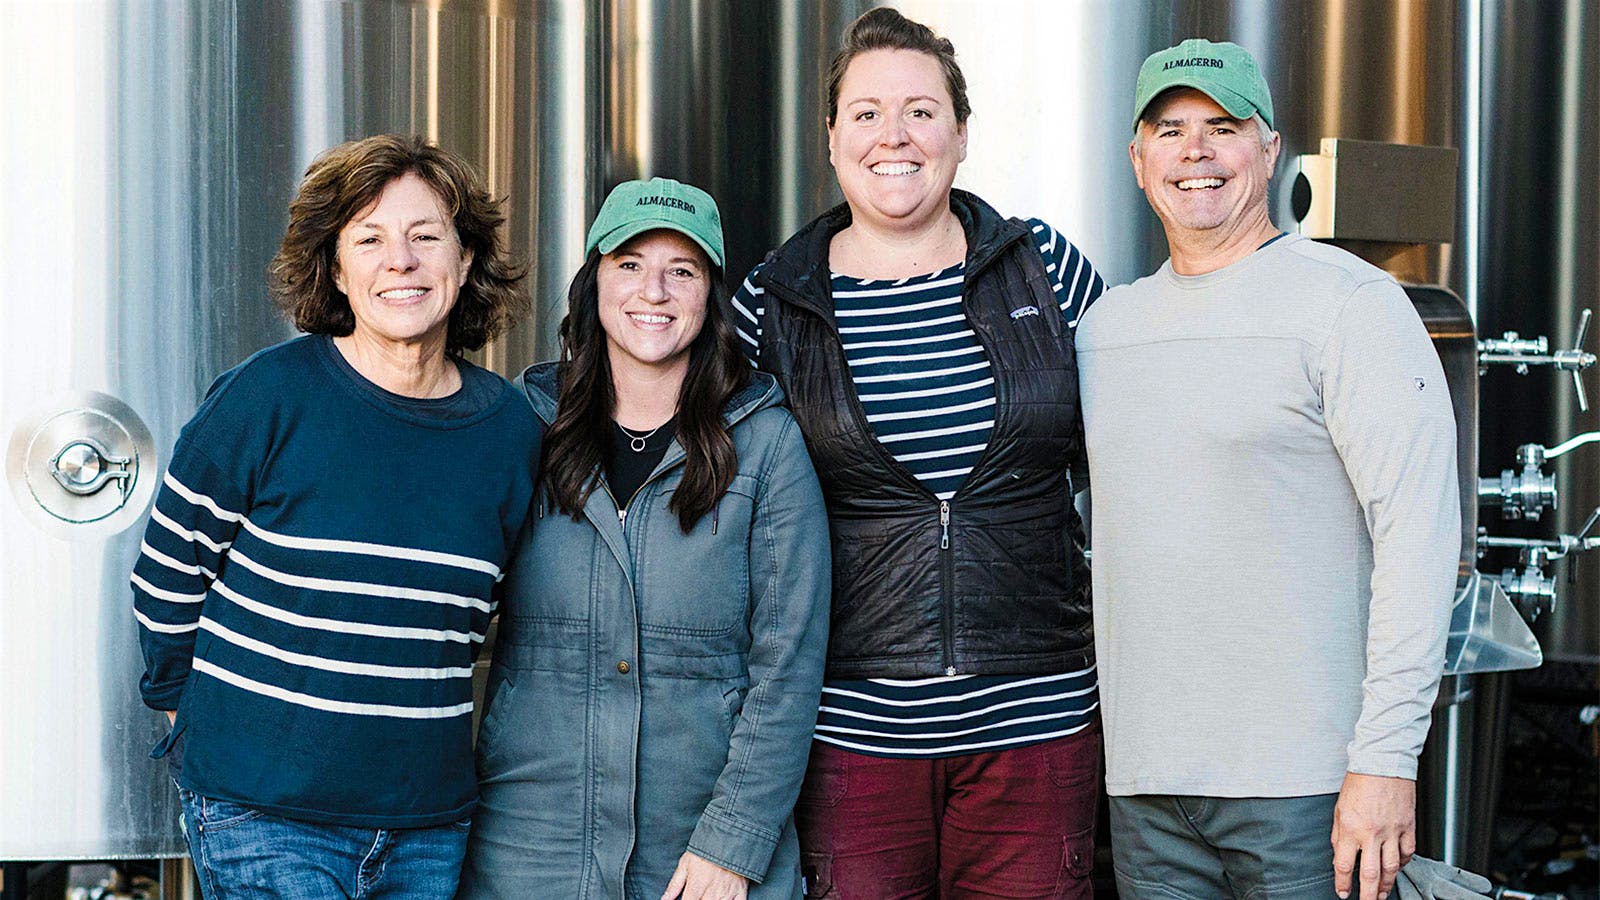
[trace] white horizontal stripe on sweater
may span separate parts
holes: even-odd
[[[982,400],[960,405],[945,407],[932,411],[924,409],[868,415],[866,420],[871,423],[912,419],[936,419],[942,416],[994,406],[995,398],[991,397]],[[992,426],[992,421],[985,421],[985,426]]]
[[[980,362],[948,368],[921,371],[895,372],[879,375],[853,377],[854,382],[858,384],[893,382],[928,379],[989,369],[989,363],[985,360]]]
[[[1093,665],[1072,673],[1048,675],[1014,681],[1009,681],[963,694],[903,700],[895,700],[824,685],[822,695],[848,696],[882,705],[901,706],[915,706],[956,702],[1036,684],[1084,676],[1095,671],[1096,667]],[[894,685],[892,681],[873,679],[875,683]],[[927,682],[945,680],[940,678],[930,678]]]
[[[845,327],[841,325],[839,329],[840,335],[873,334],[933,327],[967,320],[965,314],[959,312],[954,315],[940,318],[921,320]],[[950,333],[941,333],[925,339],[946,339],[955,334],[963,334],[962,330]],[[845,346],[863,346],[859,344],[848,344]]]
[[[491,562],[461,555],[400,546],[347,540],[298,537],[274,533],[258,526],[245,518],[242,523],[245,529],[265,542],[291,549],[357,554],[409,561],[443,565],[475,571],[499,577],[500,568]]]
[[[880,746],[842,740],[820,733],[814,735],[815,739],[843,748],[871,753],[893,752],[898,755],[952,755],[996,749],[1023,743],[1036,743],[1074,734],[1089,726],[1090,722],[1086,722],[1071,729],[1041,734],[1020,735],[1010,739],[955,745],[948,745],[925,748],[894,747],[890,749]]]
[[[757,312],[747,308],[736,297],[730,299],[731,305],[746,319],[753,324],[757,324]],[[763,296],[764,291],[754,286],[747,278],[742,285],[746,292],[755,297]]]
[[[165,567],[190,576],[204,576],[207,580],[211,580],[215,577],[213,573],[197,564],[193,565],[186,564],[151,547],[147,541],[141,541],[141,555]]]
[[[991,429],[993,424],[992,420],[986,418],[981,421],[947,428],[931,429],[918,432],[910,432],[899,434],[878,434],[879,443],[885,443],[943,436],[951,434]]]
[[[211,498],[184,485],[169,472],[164,477],[164,484],[193,505],[203,507],[220,520],[227,522],[239,522],[247,531],[265,542],[292,549],[347,553],[445,565],[481,572],[498,577],[500,573],[499,567],[488,561],[460,555],[394,545],[348,540],[300,537],[276,533],[254,524],[245,515],[223,509]]]
[[[342,674],[417,680],[436,680],[472,677],[471,666],[443,668],[421,667],[405,667],[338,660],[290,651],[260,640],[240,634],[205,616],[198,623],[200,628],[238,647],[291,664]]]
[[[484,635],[473,632],[373,624],[308,616],[286,611],[247,597],[218,580],[212,587],[217,594],[250,612],[295,626],[333,632],[372,637],[469,643],[478,643],[486,639]]]
[[[426,602],[475,609],[486,613],[492,611],[489,602],[475,597],[385,584],[330,579],[286,573],[269,567],[248,557],[236,548],[229,554],[229,559],[270,580],[286,586],[314,590]]]
[[[979,380],[929,389],[888,393],[857,393],[862,402],[881,402],[922,397],[937,396],[971,390],[993,385],[995,379],[991,377]],[[923,414],[932,417],[945,410],[939,409],[925,410]]]
[[[934,716],[884,716],[825,705],[820,707],[819,712],[824,712],[851,719],[893,723],[923,723],[957,721],[990,714],[999,710],[1083,696],[1094,692],[1097,688],[1092,685],[1083,689],[1059,693],[1019,698],[964,712]],[[937,698],[938,702],[951,702],[943,698]],[[1007,720],[1006,724],[1012,724],[1020,720]],[[920,734],[916,737],[936,736]],[[901,737],[910,737],[902,733]]]
[[[155,621],[147,617],[135,608],[133,612],[140,624],[152,632],[168,634],[176,634],[196,631],[197,623],[168,624]]]
[[[989,731],[1039,722],[1073,718],[1084,715],[1093,710],[1092,706],[1085,710],[1074,710],[1070,712],[1020,717],[966,729],[942,732],[921,732],[910,734],[833,726],[817,725],[816,733],[845,734],[869,738],[927,740],[965,737]]]
[[[337,713],[415,719],[441,719],[470,714],[474,705],[470,702],[451,706],[413,707],[335,700],[287,690],[236,674],[200,658],[194,658],[193,670],[209,675],[243,690],[302,706]]]
[[[960,294],[948,297],[944,297],[912,304],[857,309],[835,310],[835,316],[841,318],[862,317],[880,315],[893,315],[959,305],[961,300]],[[834,297],[845,296],[856,297],[872,295],[871,291],[837,291]],[[919,285],[912,288],[916,290],[926,290],[930,285]]]
[[[982,346],[971,346],[953,349],[936,351],[918,354],[897,354],[865,358],[851,362],[850,366],[853,371],[858,368],[877,364],[895,362],[905,362],[950,357],[984,352]],[[982,366],[988,367],[987,357]]]
[[[197,543],[216,553],[220,553],[231,547],[231,541],[218,543],[211,540],[209,536],[202,532],[186,529],[166,515],[157,507],[151,507],[151,520],[155,522],[189,543]]]
[[[926,686],[932,684],[950,684],[978,677],[969,673],[965,675],[938,675],[915,679],[869,678],[870,683],[884,686],[910,688]]]
[[[206,594],[202,592],[197,594],[187,594],[155,587],[136,573],[130,577],[131,582],[147,594],[158,599],[174,603],[185,604],[198,604],[204,601]]]
[[[895,459],[901,462],[921,460],[966,453],[981,452],[987,448],[986,443],[966,446],[945,448],[923,452],[906,454],[896,454]]]
[[[932,289],[960,285],[963,281],[963,274],[934,281],[929,281],[907,285],[903,284],[910,279],[903,279],[892,287],[872,289],[848,288],[835,291],[835,296],[846,295],[852,297],[864,297],[885,296],[926,291]],[[882,283],[877,279],[857,279],[857,284]],[[905,309],[918,309],[922,306],[912,306]],[[959,301],[959,291],[956,296]]]
[[[973,333],[968,329],[964,331],[954,331],[932,336],[878,341],[845,342],[841,345],[847,351],[876,348],[904,346],[911,346],[960,340],[964,340]],[[916,358],[900,355],[889,358],[898,359]],[[859,361],[853,365],[862,365]],[[975,349],[982,350],[981,345]]]
[[[214,517],[222,521],[232,523],[240,521],[244,516],[240,513],[225,510],[210,497],[197,491],[191,489],[184,485],[169,472],[164,475],[163,483],[192,505],[201,506],[211,513]]]

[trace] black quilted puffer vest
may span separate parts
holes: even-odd
[[[803,432],[827,499],[832,539],[834,581],[828,678],[919,677],[943,674],[1046,674],[1086,667],[1093,659],[1088,569],[1082,553],[1083,526],[1073,506],[1069,470],[1082,473],[1085,459],[1074,348],[1032,234],[1022,221],[1003,219],[979,198],[958,189],[950,202],[966,232],[968,250],[962,305],[990,361],[996,392],[995,425],[989,445],[956,496],[943,503],[891,457],[868,424],[850,376],[833,311],[827,251],[831,238],[851,221],[847,207],[839,206],[811,223],[769,256],[754,282],[766,291],[759,366],[777,377]]]

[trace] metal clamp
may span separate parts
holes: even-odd
[[[1542,473],[1542,465],[1547,458],[1547,450],[1541,445],[1529,443],[1518,448],[1517,460],[1523,467],[1520,472],[1510,469],[1502,470],[1498,478],[1478,478],[1478,493],[1480,504],[1500,506],[1503,518],[1514,520],[1523,519],[1537,521],[1546,507],[1554,509],[1559,501],[1554,476]]]
[[[1587,394],[1580,375],[1581,371],[1595,365],[1598,357],[1594,354],[1585,352],[1582,348],[1593,314],[1592,310],[1585,308],[1581,314],[1573,346],[1569,349],[1550,352],[1548,339],[1544,336],[1532,339],[1522,339],[1516,331],[1506,331],[1501,339],[1486,339],[1478,341],[1478,357],[1480,374],[1486,373],[1488,364],[1512,364],[1518,374],[1527,374],[1530,365],[1550,365],[1570,373],[1578,399],[1580,410],[1588,412]]]
[[[116,481],[125,501],[131,486],[132,473],[129,468],[132,461],[130,457],[113,455],[105,446],[92,438],[82,437],[67,444],[50,459],[49,466],[50,474],[63,489],[77,496],[90,496],[102,490],[108,482]]]

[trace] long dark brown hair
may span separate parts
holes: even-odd
[[[560,325],[561,354],[558,369],[558,413],[545,438],[544,478],[557,508],[577,519],[600,477],[600,466],[616,402],[605,336],[598,311],[598,272],[601,256],[593,250],[569,285],[567,314]],[[729,314],[721,269],[711,264],[704,324],[691,346],[688,368],[678,398],[677,439],[686,452],[684,477],[668,503],[685,533],[721,499],[737,471],[737,454],[722,412],[730,398],[749,383],[751,367],[740,348]]]

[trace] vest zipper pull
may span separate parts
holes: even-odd
[[[627,515],[627,508],[618,509],[619,524],[625,528],[625,524]]]
[[[949,524],[950,522],[950,510],[948,501],[940,501],[940,508],[941,539],[940,546],[940,550],[948,550],[950,546]]]

